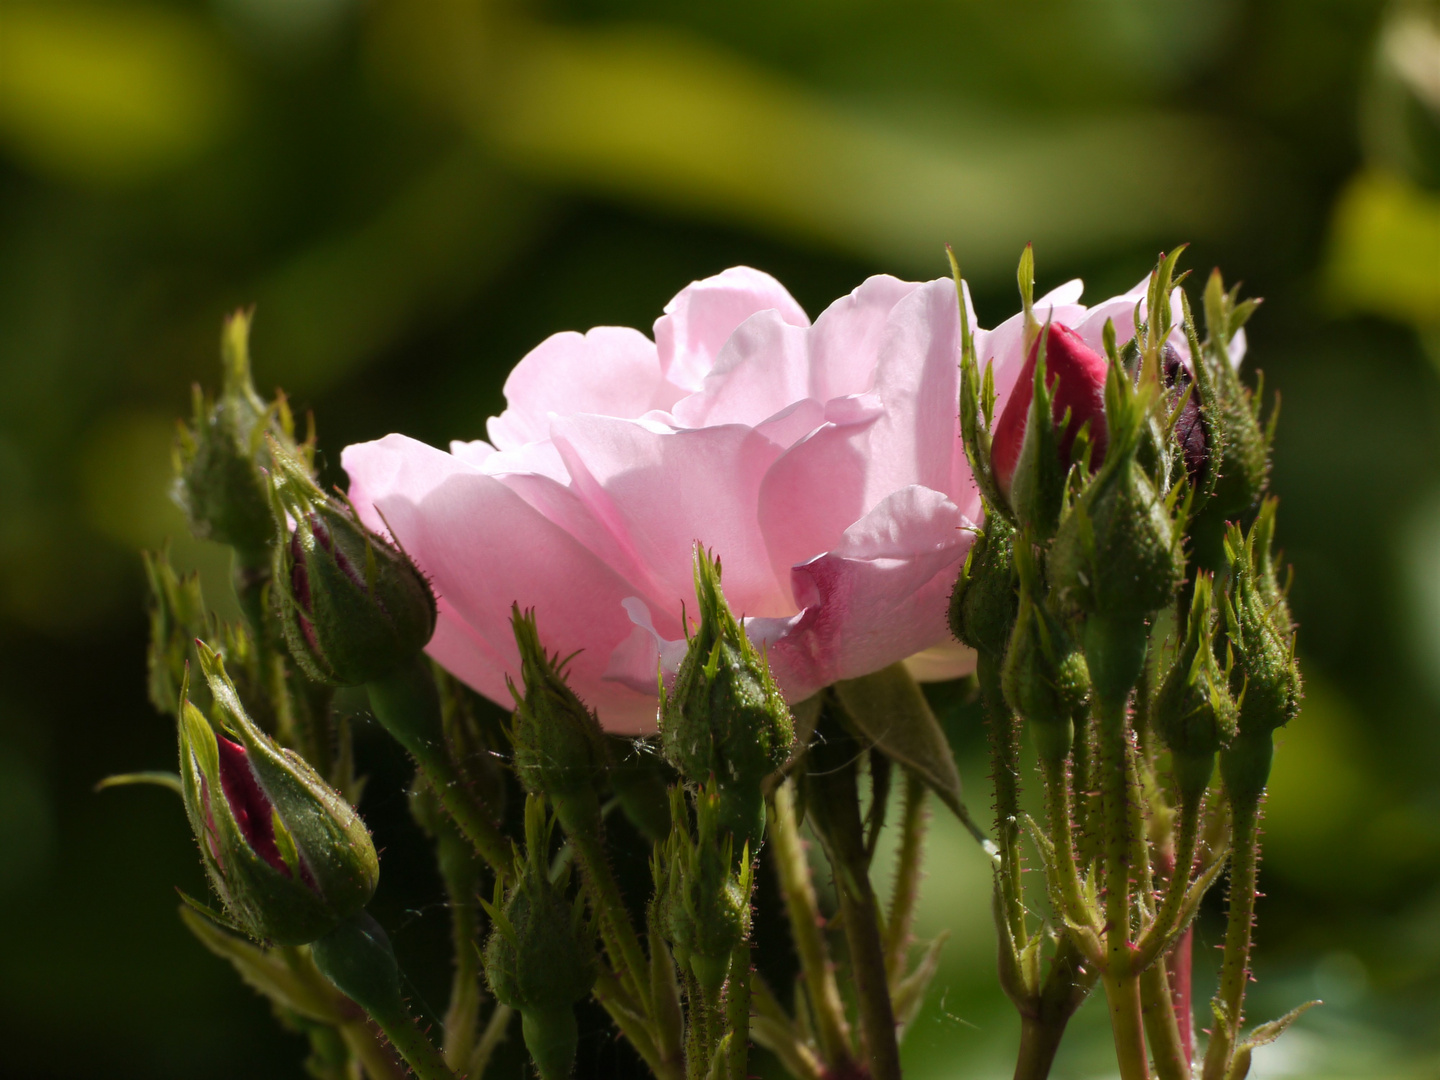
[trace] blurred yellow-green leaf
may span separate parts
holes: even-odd
[[[0,141],[37,168],[71,179],[101,182],[137,181],[181,163],[214,141],[234,112],[239,90],[236,77],[219,39],[206,24],[166,8],[115,4],[8,2],[0,3]]]

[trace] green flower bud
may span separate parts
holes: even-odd
[[[1002,691],[1012,710],[1031,725],[1041,759],[1056,762],[1068,756],[1073,738],[1073,715],[1085,702],[1089,693],[1089,675],[1085,657],[1052,613],[1034,599],[1039,580],[1027,542],[1015,547],[1020,580],[1019,611],[1001,669]]]
[[[795,734],[790,710],[772,679],[765,658],[758,653],[728,608],[720,587],[721,566],[697,545],[694,558],[696,587],[701,619],[669,693],[661,695],[660,732],[665,755],[691,785],[703,785],[713,776],[719,788],[723,828],[734,836],[736,844],[758,850],[764,827],[763,779],[784,764],[791,752]]]
[[[1277,500],[1266,500],[1247,536],[1231,524],[1225,542],[1230,579],[1225,608],[1227,638],[1235,660],[1230,682],[1238,703],[1237,738],[1221,757],[1222,771],[1233,799],[1258,798],[1268,781],[1272,732],[1298,715],[1303,693],[1295,649],[1295,634],[1288,607],[1276,578],[1271,549]]]
[[[210,880],[236,923],[257,939],[292,945],[313,942],[365,907],[378,883],[378,859],[369,834],[355,810],[294,752],[279,747],[255,725],[242,706],[219,655],[197,641],[201,663],[224,730],[218,733],[182,692],[179,727],[180,771],[185,806]]]
[[[281,588],[280,611],[291,654],[312,678],[331,685],[358,685],[379,681],[412,661],[433,635],[437,614],[434,597],[424,576],[402,550],[365,527],[352,507],[320,491],[302,462],[272,440],[270,446],[276,470],[274,515],[283,533],[287,516],[294,522],[287,541],[276,546],[274,576]]]
[[[549,866],[553,822],[546,814],[542,797],[529,795],[525,812],[526,853],[517,853],[513,884],[502,904],[486,905],[494,926],[484,952],[485,975],[497,1000],[522,1012],[524,1038],[542,1080],[565,1080],[573,1068],[578,1036],[573,1007],[589,993],[597,973],[593,935],[586,921],[581,897],[567,898],[569,865],[557,881],[552,881]]]
[[[1214,653],[1215,613],[1212,602],[1213,577],[1203,574],[1197,578],[1184,639],[1156,697],[1153,712],[1156,728],[1172,755],[1176,782],[1185,803],[1197,803],[1209,784],[1217,752],[1230,743],[1236,732],[1236,706],[1229,689],[1227,674],[1220,669]]]
[[[168,548],[159,552],[142,554],[150,591],[150,638],[147,652],[149,697],[156,710],[174,716],[181,693],[191,641],[205,628],[206,619],[204,600],[198,574],[178,575],[170,564]]]
[[[1181,581],[1184,567],[1182,552],[1183,531],[1175,519],[1174,497],[1162,496],[1135,457],[1154,391],[1153,387],[1136,389],[1113,354],[1106,388],[1108,443],[1105,461],[1096,476],[1069,507],[1061,521],[1048,563],[1049,578],[1066,608],[1127,624],[1142,620],[1171,601]]]
[[[1253,393],[1242,384],[1229,355],[1229,344],[1258,305],[1258,300],[1237,301],[1237,288],[1227,292],[1217,269],[1207,283],[1204,298],[1207,339],[1197,350],[1192,340],[1196,378],[1204,417],[1210,436],[1210,481],[1202,490],[1205,498],[1198,500],[1192,532],[1198,562],[1217,569],[1222,565],[1225,522],[1249,517],[1267,488],[1270,463],[1270,445],[1273,434],[1273,413],[1269,425],[1262,423],[1260,393]]]
[[[251,377],[248,341],[251,314],[242,310],[226,320],[222,335],[223,387],[218,399],[211,401],[196,387],[192,427],[181,429],[175,452],[176,481],[172,496],[185,513],[194,535],[234,547],[245,565],[266,566],[274,534],[266,474],[271,461],[265,438],[267,434],[294,450],[293,423],[283,398],[270,407],[256,394]]]
[[[751,862],[748,849],[740,851],[741,863],[737,872],[733,835],[727,830],[718,786],[712,782],[695,795],[695,832],[692,837],[684,796],[679,788],[672,789],[672,831],[664,846],[657,847],[653,867],[660,921],[678,963],[692,972],[708,1000],[717,997],[729,968],[732,954],[749,933],[751,882]]]
[[[949,609],[950,627],[957,640],[979,652],[997,656],[1004,655],[1016,619],[1018,602],[1013,559],[1014,529],[999,514],[987,514],[984,529],[977,533],[951,597]]]
[[[569,687],[564,676],[565,661],[546,653],[540,641],[533,609],[522,613],[516,604],[512,608],[512,623],[521,661],[523,694],[507,679],[516,704],[512,731],[515,770],[527,792],[560,799],[578,791],[593,791],[605,775],[608,762],[604,734],[596,716]]]

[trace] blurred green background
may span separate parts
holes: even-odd
[[[1303,715],[1282,735],[1267,822],[1253,1016],[1266,1019],[1311,996],[1328,1000],[1256,1064],[1257,1077],[1440,1077],[1440,24],[1434,6],[1354,0],[849,0],[158,0],[0,3],[0,927],[0,1072],[7,1077],[299,1077],[303,1046],[176,919],[174,886],[204,890],[179,803],[158,788],[91,794],[103,774],[171,765],[174,733],[145,701],[142,548],[174,537],[176,562],[204,570],[213,600],[224,594],[225,555],[189,539],[166,496],[170,442],[194,381],[216,383],[220,317],[254,302],[257,380],[315,411],[329,469],[344,444],[398,430],[434,442],[481,437],[508,368],[548,333],[606,323],[646,327],[689,280],[744,262],[777,274],[813,315],[872,272],[936,278],[953,242],[987,324],[1014,311],[1013,261],[1034,240],[1042,289],[1081,274],[1093,300],[1133,284],[1163,247],[1190,240],[1189,267],[1219,266],[1267,301],[1251,324],[1251,361],[1285,400],[1273,470],[1309,688]],[[985,866],[971,843],[938,817],[922,932],[953,929],[945,967],[905,1048],[912,1077],[1006,1076],[1015,1018],[995,988]],[[378,910],[421,991],[443,1010],[445,915],[399,793],[405,777],[379,738],[362,732],[367,813],[385,850]],[[1055,1075],[1107,1076],[1103,1011],[1086,1008]],[[636,1075],[633,1059],[597,1027],[586,1034],[581,1076]],[[976,804],[986,801],[974,716],[946,711]],[[1200,996],[1220,930],[1218,889],[1199,926]],[[513,1053],[493,1075],[526,1075]]]

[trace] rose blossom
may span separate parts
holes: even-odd
[[[553,335],[523,358],[505,382],[506,410],[488,423],[489,440],[452,444],[449,454],[398,434],[346,448],[342,462],[351,479],[350,496],[368,525],[392,534],[432,580],[440,613],[429,654],[460,678],[496,702],[510,700],[504,679],[519,677],[509,615],[512,603],[535,608],[545,647],[570,656],[570,683],[612,731],[645,732],[655,728],[658,668],[672,672],[684,650],[683,609],[694,606],[691,545],[702,542],[723,560],[725,596],[766,652],[776,680],[792,703],[839,679],[858,677],[905,658],[920,678],[947,678],[968,672],[974,657],[951,640],[946,625],[946,602],[982,508],[957,433],[959,322],[954,286],[947,278],[918,285],[878,275],[830,306],[814,323],[776,280],[751,268],[734,268],[683,289],[655,324],[653,342],[635,330],[605,327]],[[1022,362],[1019,316],[976,338],[980,358],[994,356],[1002,409]],[[1089,323],[1074,281],[1038,301],[1035,309],[1086,334]],[[1128,295],[1101,306],[1125,333],[1137,297]]]

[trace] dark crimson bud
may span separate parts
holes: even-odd
[[[353,808],[295,753],[281,748],[256,727],[243,708],[219,657],[202,643],[196,643],[224,733],[219,733],[182,692],[179,711],[180,773],[183,799],[209,878],[233,920],[255,938],[294,946],[315,941],[361,910],[373,894],[378,878],[378,861],[369,833]]]
[[[1046,383],[1052,387],[1052,418],[1058,429],[1069,413],[1069,421],[1059,434],[1058,451],[1062,467],[1068,467],[1076,436],[1087,421],[1096,462],[1103,458],[1106,442],[1104,390],[1108,371],[1107,359],[1087,346],[1077,333],[1062,325],[1052,323],[1033,343],[1013,391],[995,425],[991,448],[991,460],[1000,489],[1009,493],[1025,439],[1034,387],[1035,372],[1041,339],[1045,340]]]
[[[1162,354],[1163,377],[1172,405],[1184,400],[1179,415],[1175,421],[1172,437],[1191,485],[1198,489],[1203,487],[1208,475],[1210,440],[1197,389],[1191,389],[1193,382],[1188,369],[1175,349],[1167,343]]]

